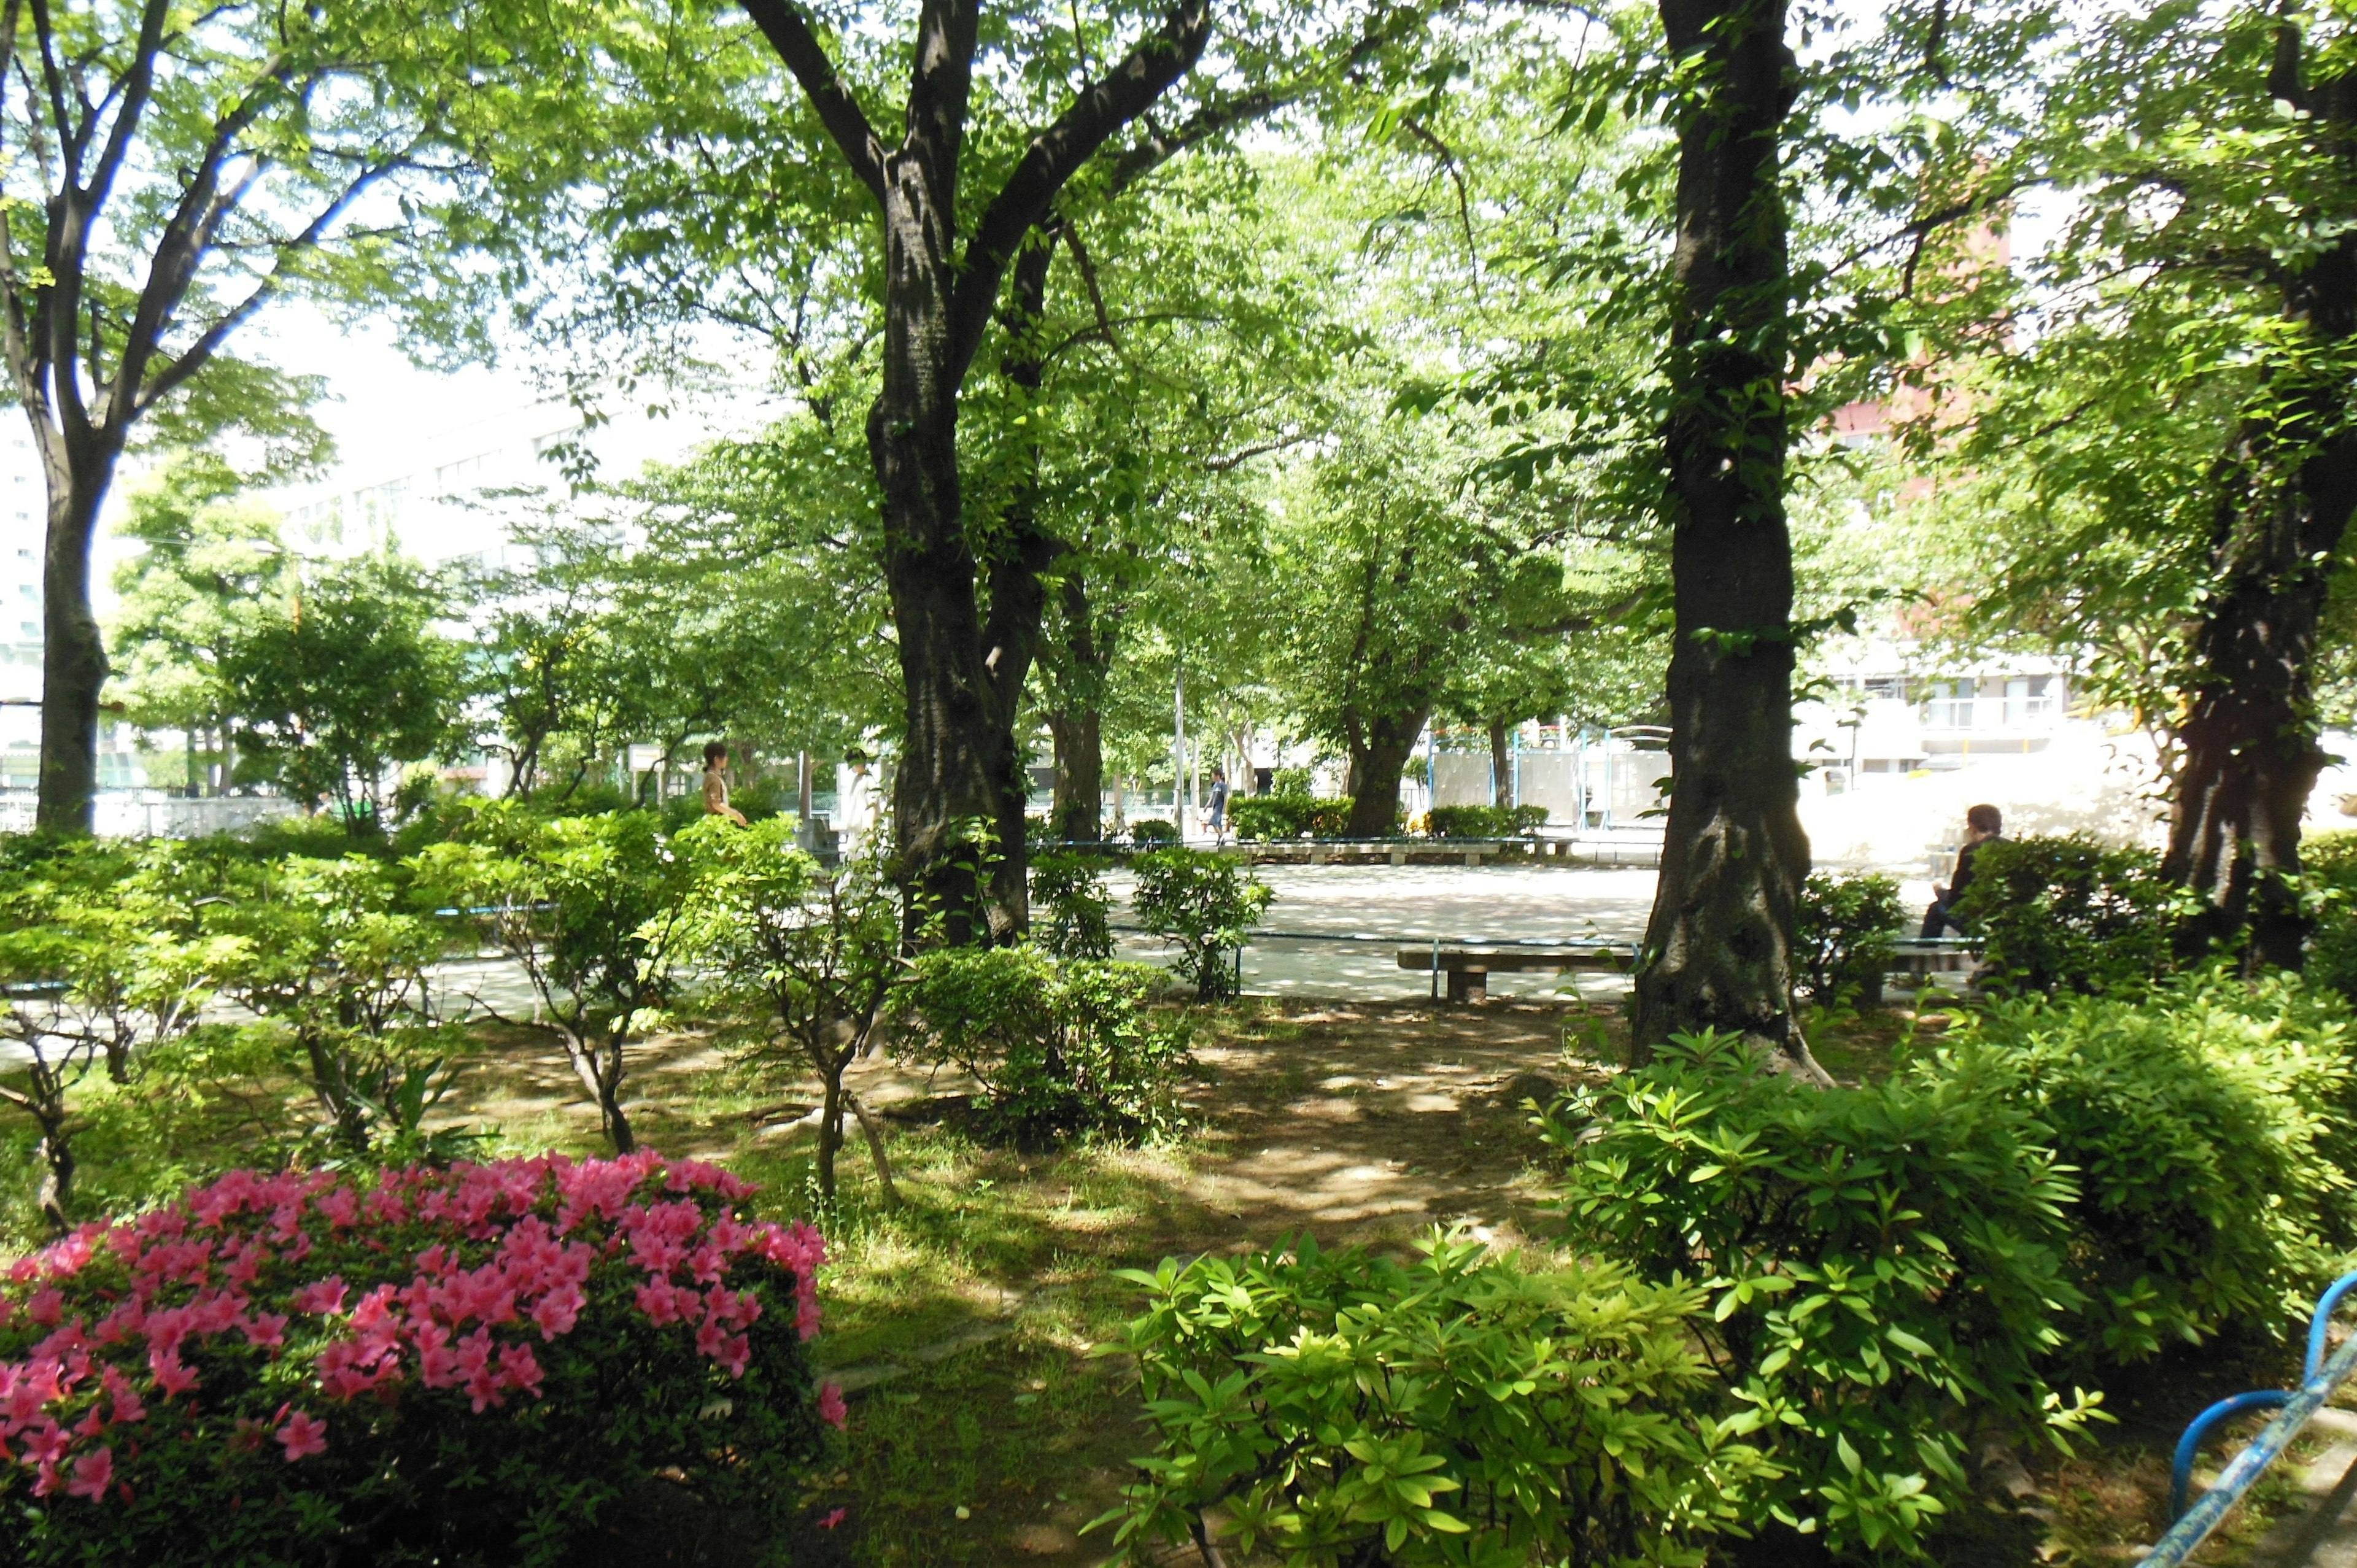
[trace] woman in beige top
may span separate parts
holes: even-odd
[[[704,750],[705,770],[703,780],[703,798],[706,814],[726,817],[740,825],[747,825],[747,819],[730,805],[725,771],[727,762],[727,749],[725,743],[716,740],[707,743]]]

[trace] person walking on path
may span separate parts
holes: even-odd
[[[748,819],[729,804],[729,791],[725,771],[729,761],[726,742],[716,740],[706,744],[704,749],[703,802],[706,814],[726,817],[739,825],[747,825]]]
[[[1214,768],[1209,795],[1209,818],[1216,843],[1223,845],[1226,823],[1226,808],[1230,794],[1230,789],[1223,768]]]
[[[1971,806],[1966,814],[1966,830],[1949,886],[1935,888],[1935,899],[1927,911],[1921,932],[1922,939],[1936,939],[1951,927],[1963,935],[1963,928],[1955,923],[1952,912],[1974,879],[1974,859],[1985,845],[2001,841],[2002,819],[1999,809],[1991,804]]]

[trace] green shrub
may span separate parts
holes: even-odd
[[[1289,768],[1280,767],[1272,771],[1270,793],[1275,796],[1309,798],[1314,791],[1314,770],[1307,767]]]
[[[451,933],[441,922],[401,908],[406,892],[396,868],[359,854],[328,862],[293,854],[274,863],[223,866],[223,875],[202,911],[206,931],[234,945],[234,956],[218,969],[221,992],[276,1028],[293,1069],[308,1085],[322,1117],[316,1137],[344,1158],[369,1154],[378,1142],[380,1123],[399,1122],[394,1111],[419,1079],[432,1079],[464,1041],[439,1021],[429,986],[431,969],[447,954]]]
[[[1299,1568],[1329,1564],[1700,1564],[1710,1534],[1740,1528],[1765,1464],[1741,1435],[1754,1418],[1706,1414],[1710,1373],[1690,1341],[1702,1293],[1691,1286],[1642,1284],[1608,1263],[1535,1273],[1469,1240],[1433,1236],[1405,1265],[1355,1251],[1323,1254],[1305,1237],[1289,1251],[1163,1263],[1157,1273],[1125,1272],[1148,1291],[1148,1311],[1128,1326],[1123,1348],[1136,1358],[1157,1450],[1110,1514],[1123,1563],[1155,1561],[1154,1547],[1200,1537],[1209,1509],[1225,1517],[1216,1545]]]
[[[1272,892],[1239,861],[1221,854],[1170,848],[1142,854],[1132,864],[1136,879],[1132,901],[1143,929],[1179,947],[1176,966],[1181,976],[1196,984],[1198,1000],[1215,1001],[1232,997],[1237,990],[1228,960],[1239,952],[1270,901]]]
[[[1063,959],[1109,960],[1115,945],[1110,927],[1111,897],[1105,887],[1103,859],[1069,852],[1037,855],[1030,862],[1031,896],[1047,911],[1044,922],[1034,910],[1032,939],[1051,954]]]
[[[1097,1129],[1132,1135],[1168,1124],[1172,1117],[1171,1087],[1189,1058],[1185,1031],[1153,1020],[1145,1004],[1157,975],[1149,966],[1082,960],[1060,961],[1036,947],[1019,945],[1000,949],[940,948],[917,959],[915,979],[899,996],[900,1006],[923,1025],[923,1036],[904,1052],[936,1064],[953,1063],[974,1076],[985,1090],[981,1108],[988,1126],[1000,1135],[1028,1142]]]
[[[1128,830],[1133,843],[1139,846],[1174,843],[1178,842],[1177,829],[1170,822],[1156,819],[1142,819],[1130,823]]]
[[[1570,1162],[1566,1207],[1578,1239],[1661,1285],[1695,1280],[1710,1305],[1692,1326],[1727,1378],[1735,1407],[1758,1412],[1762,1443],[1783,1470],[1767,1510],[1788,1525],[1820,1530],[1835,1550],[1917,1552],[1939,1516],[1966,1497],[1964,1430],[1969,1422],[2060,1436],[2087,1412],[2053,1396],[2039,1368],[2061,1344],[2056,1319],[2080,1304],[2066,1270],[2064,1209],[2077,1197],[2027,1112],[1935,1077],[1865,1089],[1818,1090],[1767,1069],[1737,1036],[1677,1036],[1648,1066],[1574,1095],[1543,1122],[1544,1135]]]
[[[1336,839],[1344,835],[1354,803],[1351,797],[1315,798],[1306,794],[1274,794],[1234,798],[1230,801],[1229,821],[1240,840],[1289,841],[1307,835],[1314,839]],[[1396,819],[1393,832],[1399,831]]]
[[[1895,951],[1894,941],[1903,932],[1905,918],[1899,885],[1886,875],[1815,873],[1803,883],[1795,925],[1795,967],[1802,990],[1817,1006],[1880,1000],[1883,980]]]
[[[2357,999],[2357,831],[2342,830],[2309,835],[2302,842],[2300,854],[2315,923],[2309,943],[2304,972],[2311,980]]]
[[[1427,816],[1433,836],[1446,838],[1501,839],[1534,835],[1547,821],[1547,808],[1529,805],[1508,807],[1472,805],[1434,807]]]
[[[653,812],[630,811],[587,818],[543,819],[519,801],[478,802],[453,842],[431,845],[411,862],[420,884],[455,907],[474,911],[482,936],[519,967],[539,1003],[539,1021],[556,1035],[580,1083],[597,1104],[604,1131],[618,1153],[630,1152],[635,1141],[622,1101],[627,1047],[658,1025],[678,979],[674,945],[665,940],[683,921],[693,879],[692,867],[674,852]]]
[[[2171,933],[2185,910],[2186,894],[2161,880],[2157,855],[2141,848],[2113,849],[2083,835],[1995,840],[1975,852],[1975,877],[1953,912],[1958,925],[1984,940],[1985,985],[1994,990],[2126,993],[2147,985],[2171,966]]]
[[[549,1565],[574,1562],[626,1500],[667,1476],[710,1506],[780,1526],[843,1413],[839,1392],[815,1385],[806,1341],[818,1326],[816,1232],[757,1221],[745,1207],[749,1187],[718,1168],[645,1155],[582,1163],[558,1156],[436,1171],[395,1168],[358,1182],[322,1172],[270,1176],[238,1170],[132,1221],[81,1230],[0,1281],[0,1561],[30,1568],[102,1563],[201,1568],[225,1563]]]
[[[2085,1299],[2072,1342],[2116,1363],[2136,1360],[2176,1341],[2200,1342],[2240,1323],[2274,1326],[2299,1316],[2349,1246],[2351,1183],[2343,1169],[2357,1126],[2347,1011],[2338,999],[2280,975],[2251,983],[2209,971],[2175,980],[2136,1002],[2082,997],[2005,1001],[1966,1022],[1911,1071],[1918,1082],[2035,1117],[2060,1162],[2078,1172],[2072,1259]]]
[[[692,878],[683,917],[667,939],[673,955],[698,967],[706,978],[708,1000],[734,1017],[739,1060],[763,1077],[797,1079],[814,1070],[823,1089],[815,1177],[823,1200],[836,1197],[836,1156],[845,1141],[844,1113],[856,1117],[866,1138],[885,1206],[897,1207],[898,1197],[880,1130],[844,1077],[850,1065],[868,1054],[890,993],[907,975],[901,957],[902,906],[892,885],[875,860],[863,858],[823,870],[795,844],[795,821],[775,816],[744,826],[712,815],[678,833],[672,844]]]
[[[1292,840],[1310,831],[1311,810],[1318,803],[1308,796],[1267,795],[1233,797],[1229,803],[1228,821],[1238,839],[1247,841]]]

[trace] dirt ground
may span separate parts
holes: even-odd
[[[1273,1246],[1307,1229],[1320,1243],[1402,1248],[1431,1226],[1463,1226],[1498,1246],[1548,1245],[1555,1226],[1544,1207],[1555,1179],[1528,1107],[1622,1055],[1615,1019],[1574,1004],[1495,999],[1482,1005],[1285,1002],[1250,1004],[1200,1035],[1185,1135],[1159,1146],[1028,1152],[980,1148],[951,1131],[971,1083],[899,1066],[883,1054],[854,1069],[853,1086],[885,1115],[906,1204],[891,1219],[839,1214],[840,1258],[823,1283],[831,1320],[817,1349],[854,1402],[845,1464],[808,1493],[812,1519],[844,1507],[843,1526],[789,1543],[789,1562],[880,1564],[1099,1564],[1111,1543],[1082,1528],[1114,1504],[1147,1444],[1126,1359],[1100,1353],[1137,1304],[1114,1272],[1199,1254]],[[2039,1488],[2025,1511],[1960,1522],[1941,1551],[1951,1568],[2129,1562],[2158,1529],[2166,1448],[2190,1412],[2222,1393],[2278,1382],[2277,1350],[2214,1348],[2115,1388],[2109,1402],[2122,1421],[2078,1459],[2029,1455]],[[742,1079],[720,1043],[692,1029],[658,1038],[638,1053],[628,1109],[644,1144],[730,1163],[777,1195],[808,1178],[811,1094]],[[462,1113],[543,1144],[595,1149],[597,1128],[559,1050],[534,1031],[504,1034]],[[726,1530],[686,1530],[668,1505],[622,1527],[597,1563],[752,1563]],[[1884,1014],[1818,1040],[1820,1055],[1841,1078],[1874,1076],[1904,1023]],[[2265,1498],[2201,1561],[2239,1563],[2288,1495]],[[855,1191],[866,1165],[856,1139],[843,1166]]]

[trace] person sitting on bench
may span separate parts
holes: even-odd
[[[1966,829],[1949,886],[1935,888],[1935,899],[1927,911],[1920,935],[1924,940],[1939,938],[1950,928],[1964,935],[1964,929],[1954,921],[1952,912],[1974,878],[1974,858],[1984,846],[2001,840],[2002,820],[1999,809],[1987,803],[1972,806],[1966,813]]]

